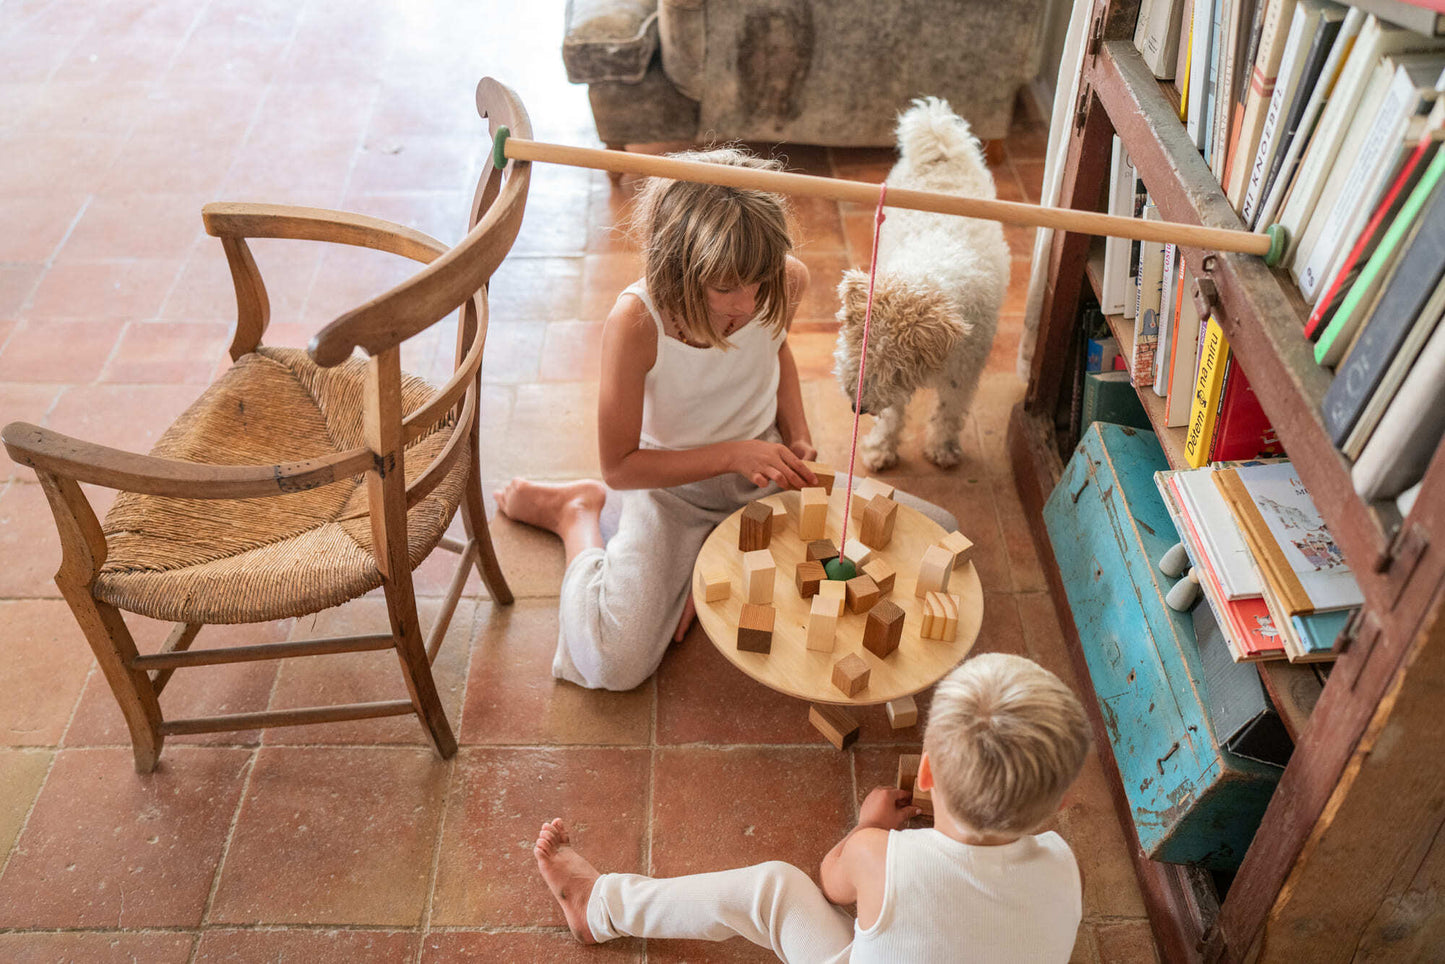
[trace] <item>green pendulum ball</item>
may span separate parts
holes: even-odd
[[[846,581],[856,577],[856,567],[853,562],[840,556],[827,561],[824,566],[826,576],[828,580],[837,581]]]

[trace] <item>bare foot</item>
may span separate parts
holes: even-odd
[[[543,825],[534,848],[534,854],[541,874],[550,891],[561,907],[570,931],[582,944],[597,944],[588,926],[586,910],[593,887],[600,874],[591,864],[570,846],[570,837],[561,819],[557,818]]]
[[[606,488],[600,481],[584,480],[562,483],[543,483],[517,478],[503,489],[493,493],[500,510],[512,519],[543,528],[558,534],[580,514],[600,514],[606,499]]]

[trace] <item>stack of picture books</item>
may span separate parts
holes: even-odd
[[[1204,468],[1156,473],[1156,483],[1193,564],[1203,593],[1236,661],[1284,658],[1297,662],[1334,659],[1336,642],[1353,612],[1364,600],[1349,568],[1289,461],[1258,460],[1221,464]]]

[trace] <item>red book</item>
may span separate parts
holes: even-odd
[[[1235,356],[1231,353],[1226,363],[1226,372],[1209,461],[1235,461],[1282,455],[1283,448]]]

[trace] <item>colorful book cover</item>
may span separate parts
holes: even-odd
[[[1259,596],[1262,590],[1259,578],[1251,565],[1252,556],[1240,533],[1230,510],[1212,480],[1212,468],[1176,472],[1172,481],[1181,508],[1197,527],[1200,549],[1217,576],[1225,598],[1232,600]]]
[[[1201,356],[1185,443],[1185,459],[1192,468],[1199,468],[1209,460],[1229,353],[1229,345],[1217,320],[1210,316],[1201,348]]]
[[[1232,355],[1227,359],[1225,380],[1209,458],[1211,462],[1253,459],[1283,454],[1283,448],[1247,378],[1236,356]]]

